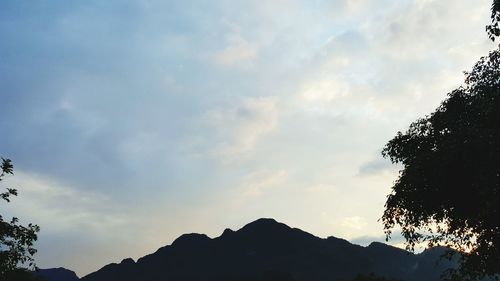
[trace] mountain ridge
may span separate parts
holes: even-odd
[[[417,255],[377,241],[365,247],[351,243],[345,239],[333,237],[321,238],[297,228],[293,228],[270,218],[263,218],[254,221],[235,231],[227,228],[217,237],[211,238],[204,234],[192,233],[181,235],[170,244],[160,248],[153,253],[144,256],[135,261],[129,257],[118,263],[111,263],[94,272],[80,278],[81,281],[114,281],[173,280],[185,281],[198,280],[268,280],[289,280],[301,281],[328,280],[351,281],[359,274],[375,273],[377,275],[396,280],[415,281],[419,280],[438,281],[442,271],[455,264],[444,261],[437,264],[436,256],[440,256],[438,252],[444,253],[444,249],[429,250]],[[52,281],[66,281],[64,280],[48,280]]]

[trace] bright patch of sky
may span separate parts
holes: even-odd
[[[323,237],[332,235],[356,241],[381,238],[383,234],[380,222],[384,201],[398,170],[380,156],[381,147],[399,130],[404,130],[411,121],[432,111],[463,79],[462,71],[470,69],[475,61],[495,46],[487,38],[484,28],[488,22],[490,1],[415,0],[397,1],[344,0],[332,1],[271,0],[265,1],[200,1],[1,1],[0,6],[0,105],[1,156],[14,160],[16,174],[4,182],[19,188],[20,196],[5,208],[9,213],[40,225],[37,260],[40,267],[65,267],[75,270],[81,276],[127,257],[137,258],[171,242],[182,233],[199,232],[218,237],[227,226],[236,229],[260,217],[270,217]]]

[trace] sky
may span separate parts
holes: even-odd
[[[328,0],[297,0],[235,1],[231,0],[109,1],[3,1],[0,5],[0,156],[12,159],[15,173],[1,184],[19,189],[19,197],[2,207],[2,214],[41,225],[35,258],[40,268],[65,266],[83,276],[111,262],[118,262],[127,257],[138,258],[170,243],[183,233],[203,233],[216,238],[228,227],[235,230],[256,219],[266,216],[321,237],[337,236],[362,245],[385,238],[380,219],[385,200],[400,169],[381,157],[382,147],[399,131],[404,131],[412,121],[433,111],[452,89],[462,85],[464,74],[479,58],[495,48],[484,31],[489,21],[490,0]],[[401,245],[397,238],[390,243]]]

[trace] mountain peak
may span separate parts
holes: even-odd
[[[273,232],[279,230],[290,230],[291,228],[285,224],[278,222],[275,220],[271,218],[261,218],[249,223],[239,230],[240,231],[249,231],[266,232],[270,231]]]
[[[387,246],[386,244],[376,241],[372,242],[366,247],[371,248],[378,248]]]
[[[279,222],[272,218],[260,218],[256,220],[247,224],[247,225],[254,224],[280,224]]]
[[[135,264],[135,261],[131,258],[127,258],[123,259],[120,263],[121,264]]]
[[[226,228],[223,232],[221,236],[221,237],[223,236],[227,236],[232,234],[235,233],[232,229],[228,228]]]
[[[172,244],[172,246],[192,245],[193,246],[197,245],[204,242],[211,240],[208,236],[204,234],[194,233],[190,233],[188,234],[184,234],[177,238]]]
[[[34,272],[35,276],[39,276],[43,278],[44,280],[67,281],[78,281],[79,279],[77,275],[72,271],[62,267],[57,268],[39,269],[38,270]]]

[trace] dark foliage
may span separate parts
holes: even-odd
[[[500,273],[500,50],[496,50],[481,59],[466,76],[464,86],[452,91],[444,102],[429,116],[415,121],[405,133],[399,132],[383,149],[383,156],[390,158],[392,162],[401,164],[403,168],[387,199],[385,211],[382,218],[388,238],[396,225],[401,226],[403,235],[406,239],[408,249],[413,250],[416,243],[427,242],[431,245],[442,244],[464,251],[458,271],[453,271],[450,277],[462,280],[474,280],[489,275]]]
[[[500,0],[494,0],[492,5],[491,12],[491,17],[492,23],[486,27],[486,30],[491,40],[494,41],[496,37],[500,36],[500,28],[499,24],[500,20]]]
[[[19,268],[14,270],[7,272],[4,277],[6,279],[0,279],[0,280],[15,281],[59,281],[57,280],[50,280],[42,276],[36,275],[32,273],[34,272],[26,269]]]
[[[39,230],[39,226],[30,223],[28,226],[23,226],[18,223],[18,218],[14,217],[9,220],[4,220],[4,216],[0,215],[0,280],[25,280],[26,272],[18,267],[23,265],[31,268],[35,268],[33,256],[37,250],[32,246],[37,237],[37,233]],[[2,158],[0,180],[1,182],[7,174],[13,174],[13,166],[11,160]],[[12,188],[6,188],[4,192],[0,193],[0,198],[9,203],[12,196],[17,196],[17,190]],[[12,275],[15,275],[17,279],[13,279]]]

